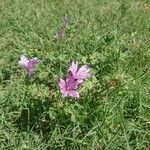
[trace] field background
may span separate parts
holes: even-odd
[[[58,150],[62,149],[75,150],[113,150],[150,150],[150,0],[1,0],[0,3],[0,150]],[[57,84],[60,77],[65,76],[69,64],[72,60],[76,60],[81,64],[90,64],[92,77],[79,89],[81,98],[79,101],[62,97]],[[25,54],[28,58],[37,57],[42,61],[36,68],[36,78],[31,82],[26,75],[26,72],[18,65],[18,61],[21,54]],[[63,18],[66,14],[68,18],[69,24],[63,39],[57,41],[53,37],[54,33],[59,30],[63,23]]]

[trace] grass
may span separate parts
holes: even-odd
[[[74,150],[78,149],[101,150],[107,149],[122,150],[146,150],[150,149],[150,75],[150,44],[149,40],[150,30],[150,2],[146,0],[75,0],[71,1],[67,0],[32,0],[28,1],[20,0],[1,0],[0,9],[0,73],[0,150],[31,150],[63,149]],[[81,99],[78,101],[68,98],[63,98],[60,93],[57,82],[59,78],[65,75],[69,64],[72,60],[76,60],[81,64],[90,64],[92,77],[81,87],[80,91]],[[29,57],[38,57],[41,61],[36,70],[36,76],[33,81],[29,81],[24,70],[18,66],[18,62],[19,58],[22,53]],[[54,40],[53,35],[62,25],[62,18],[67,14],[69,21],[69,25],[66,31],[64,39],[59,40]]]

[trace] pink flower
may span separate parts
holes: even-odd
[[[90,71],[89,67],[86,65],[81,66],[78,70],[78,65],[76,61],[76,63],[72,62],[72,64],[70,66],[69,70],[72,74],[75,79],[86,79],[90,77],[89,71]]]
[[[28,73],[28,74],[31,79],[34,75],[35,71],[35,65],[39,63],[39,60],[37,58],[27,59],[27,57],[23,55],[21,55],[20,59],[22,59],[18,62],[21,67],[25,68],[25,69]]]
[[[71,96],[69,97],[79,98],[80,97],[78,92],[76,91],[79,87],[82,82],[81,80],[76,80],[71,76],[69,75],[66,80],[60,79],[59,84],[60,90],[63,96],[66,97]]]
[[[79,98],[80,97],[78,92],[77,91],[81,84],[83,83],[84,79],[86,79],[90,76],[89,71],[90,71],[88,66],[86,65],[84,65],[78,69],[78,67],[77,63],[72,62],[71,66],[69,68],[69,74],[66,79],[67,80],[60,79],[59,85],[60,89],[61,92],[63,96],[68,97],[68,96],[76,98]]]

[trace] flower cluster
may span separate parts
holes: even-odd
[[[59,86],[60,90],[62,94],[64,97],[68,97],[68,96],[76,98],[80,98],[78,91],[77,91],[79,87],[80,87],[84,80],[90,77],[89,71],[90,71],[89,67],[86,65],[84,65],[79,68],[77,62],[72,62],[72,63],[69,68],[68,71],[66,79],[61,79],[60,77]],[[36,66],[40,61],[36,58],[28,59],[26,56],[22,55],[21,55],[19,63],[20,66],[26,70],[30,79],[34,77],[35,72],[35,68]],[[60,30],[55,33],[54,38],[57,39],[62,39],[64,36],[65,30],[67,29],[68,25],[68,20],[67,16],[64,16],[63,22],[63,26],[60,29]]]
[[[71,66],[69,67],[68,74],[65,80],[64,79],[60,79],[59,84],[60,90],[63,96],[66,97],[70,96],[71,97],[80,98],[79,93],[78,94],[77,90],[83,82],[86,79],[90,77],[89,71],[90,71],[88,66],[86,65],[84,65],[78,69],[78,65],[76,61],[76,63],[72,62]]]
[[[64,97],[68,97],[68,96],[76,98],[80,98],[79,93],[77,91],[79,87],[80,87],[84,80],[90,77],[89,71],[90,71],[89,67],[86,65],[84,65],[79,68],[77,62],[72,62],[68,70],[68,74],[65,80],[60,78],[59,84],[60,90],[62,94]],[[28,59],[26,56],[22,55],[21,56],[19,62],[18,62],[20,66],[26,70],[29,76],[29,78],[33,78],[35,73],[35,67],[40,61],[36,58]]]

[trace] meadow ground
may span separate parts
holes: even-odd
[[[150,0],[1,0],[0,5],[0,150],[44,150],[48,149],[55,150],[65,149],[72,150],[85,150],[89,149],[98,150],[110,149],[119,150],[150,150],[150,48]],[[81,98],[78,102],[71,98],[63,98],[59,91],[58,82],[59,78],[65,76],[69,64],[72,60],[76,60],[80,64],[90,64],[92,77],[79,89]],[[25,54],[28,58],[37,57],[42,61],[37,65],[35,78],[32,82],[28,78],[25,71],[18,65],[18,61],[21,54]],[[62,25],[65,14],[68,18],[68,27],[63,38],[57,41],[53,37],[54,34]]]

